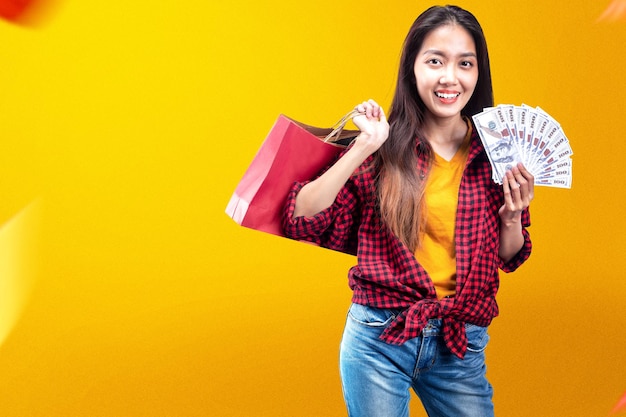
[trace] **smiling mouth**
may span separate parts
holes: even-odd
[[[459,93],[447,93],[435,92],[435,95],[440,98],[445,99],[453,99],[459,96],[461,94]]]

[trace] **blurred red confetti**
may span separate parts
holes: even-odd
[[[612,408],[611,414],[615,414],[621,411],[622,411],[626,410],[626,392],[624,392],[624,393],[618,402],[613,409]]]
[[[626,21],[626,0],[613,0],[612,2],[598,19],[598,22],[604,21],[613,22],[622,21]]]
[[[36,2],[36,0],[0,0],[0,17],[10,21],[16,21],[24,15],[24,14],[32,4]]]
[[[0,0],[0,18],[17,25],[24,26],[37,26],[43,22],[58,5],[61,0]]]

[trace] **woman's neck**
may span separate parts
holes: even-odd
[[[466,120],[460,115],[458,117],[447,119],[433,119],[427,120],[422,130],[427,140],[435,152],[446,160],[450,160],[455,154],[461,145],[467,133],[468,127]]]

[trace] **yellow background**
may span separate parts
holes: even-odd
[[[346,276],[351,257],[239,227],[223,212],[231,194],[279,112],[314,125],[330,125],[362,99],[374,98],[387,107],[392,96],[401,43],[415,17],[431,3],[422,1],[145,1],[62,1],[35,26],[20,26],[0,21],[0,223],[8,224],[35,200],[38,208],[24,228],[38,233],[39,248],[25,261],[37,265],[37,277],[10,334],[0,342],[0,413],[2,417],[345,416],[337,368],[338,345],[350,297]],[[534,254],[518,272],[502,277],[501,316],[493,322],[488,353],[489,376],[494,386],[498,416],[606,416],[626,388],[626,310],[624,189],[626,65],[626,22],[596,22],[612,0],[497,1],[469,0],[457,2],[478,16],[488,39],[497,103],[540,105],[561,123],[574,149],[574,184],[571,190],[540,188],[532,207]],[[413,416],[424,415],[414,400]]]

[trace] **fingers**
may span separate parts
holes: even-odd
[[[364,115],[369,119],[380,119],[381,115],[385,116],[381,108],[375,101],[370,99],[359,104],[355,108],[355,110]]]
[[[514,174],[516,177],[517,182],[521,184],[520,180],[521,181],[525,181],[525,185],[527,189],[528,195],[531,201],[534,197],[534,176],[526,169],[524,165],[520,163],[516,168],[519,172],[518,176],[514,168]]]
[[[513,167],[510,172],[512,173],[515,183],[517,184],[521,194],[528,197],[529,203],[534,197],[534,177],[525,167],[522,163],[517,164],[519,165]]]
[[[524,209],[529,206],[534,197],[534,177],[521,163],[507,171],[503,179],[503,189],[505,197],[505,203],[512,211]]]
[[[379,108],[379,120],[382,122],[387,123],[386,115],[385,114],[383,109],[381,108]]]
[[[361,132],[357,138],[353,147],[362,150],[369,155],[379,149],[389,136],[389,125],[383,110],[374,100],[369,100],[356,105],[355,109],[359,114],[351,119]]]

